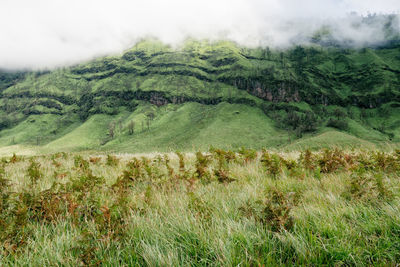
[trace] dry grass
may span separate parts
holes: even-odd
[[[111,265],[116,266],[148,265],[152,266],[255,265],[394,265],[400,261],[399,177],[400,169],[400,152],[384,153],[380,152],[328,150],[312,153],[307,151],[287,154],[264,151],[258,152],[243,149],[237,152],[214,149],[207,153],[171,154],[75,154],[62,153],[38,156],[16,156],[3,158],[0,168],[0,262],[6,266],[26,265],[45,266]]]

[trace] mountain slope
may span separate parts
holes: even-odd
[[[18,144],[39,146],[47,150],[109,149],[128,152],[176,149],[189,150],[206,148],[211,145],[233,148],[248,146],[255,148],[285,146],[304,136],[304,143],[312,136],[324,135],[326,131],[347,133],[336,141],[338,145],[349,135],[372,144],[400,141],[400,46],[375,49],[366,48],[358,50],[317,46],[303,47],[299,46],[283,51],[274,51],[267,48],[248,49],[224,41],[213,43],[202,41],[189,40],[179,48],[172,48],[156,40],[144,40],[120,56],[103,57],[74,67],[45,72],[32,72],[14,76],[1,88],[0,111],[0,146],[6,146]]]

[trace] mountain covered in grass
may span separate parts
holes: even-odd
[[[44,150],[74,150],[101,149],[131,152],[205,149],[211,146],[235,149],[244,146],[258,149],[280,147],[295,149],[307,147],[314,148],[337,145],[372,147],[383,144],[394,144],[400,142],[400,45],[394,42],[385,46],[358,49],[319,45],[297,46],[284,50],[265,48],[246,48],[227,41],[216,42],[189,40],[178,47],[172,47],[156,40],[148,39],[137,43],[134,47],[120,55],[102,57],[80,65],[48,71],[16,73],[0,72],[0,146],[37,146]]]

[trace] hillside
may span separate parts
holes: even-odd
[[[0,103],[0,147],[18,145],[25,147],[38,146],[42,151],[99,149],[130,152],[207,149],[210,145],[226,148],[250,147],[258,149],[265,147],[294,149],[308,147],[314,148],[337,145],[367,146],[371,147],[400,142],[400,46],[394,44],[388,47],[355,49],[314,45],[279,51],[266,48],[245,48],[227,41],[215,42],[188,40],[179,47],[171,47],[156,40],[143,40],[121,55],[103,57],[77,66],[49,71],[21,73],[0,73],[1,98]]]

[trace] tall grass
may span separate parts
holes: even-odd
[[[87,266],[105,265],[110,266],[167,266],[298,265],[395,265],[400,261],[400,219],[399,190],[400,152],[352,152],[337,150],[280,154],[267,151],[258,152],[242,148],[236,152],[213,149],[206,153],[187,154],[115,155],[56,154],[32,157],[15,156],[1,159],[0,170],[0,265],[5,266]]]

